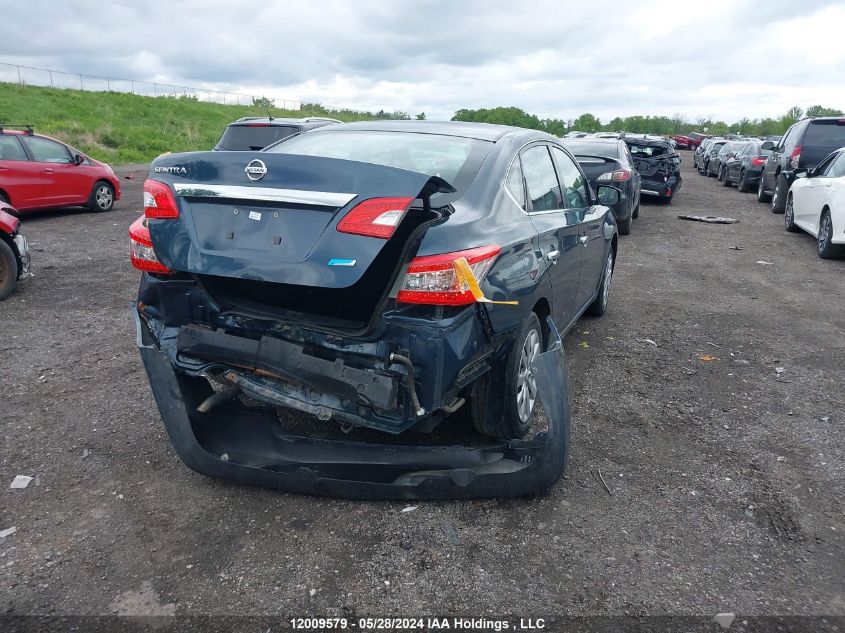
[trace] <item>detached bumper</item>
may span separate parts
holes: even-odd
[[[205,413],[196,413],[197,406],[213,392],[205,379],[175,371],[167,354],[159,350],[147,327],[136,315],[139,348],[161,415],[177,454],[187,466],[201,473],[241,483],[275,488],[291,492],[361,499],[419,499],[513,497],[539,492],[552,486],[563,472],[568,454],[570,413],[565,359],[559,336],[551,323],[553,344],[550,350],[538,356],[535,367],[540,397],[546,412],[548,431],[531,440],[495,441],[482,446],[393,445],[319,439],[290,434],[281,427],[272,409],[246,408],[236,400]]]
[[[641,194],[663,198],[670,199],[680,190],[682,183],[681,175],[672,175],[665,181],[661,178],[659,181],[642,179],[641,188]]]

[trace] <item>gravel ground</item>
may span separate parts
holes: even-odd
[[[11,614],[215,613],[405,615],[416,613],[583,615],[606,614],[845,614],[842,427],[845,408],[845,261],[820,261],[809,236],[788,234],[766,205],[693,172],[684,152],[685,184],[672,205],[644,205],[630,237],[622,238],[609,313],[602,319],[582,319],[566,339],[572,377],[573,419],[571,463],[566,478],[545,495],[521,500],[421,503],[416,511],[403,513],[404,503],[363,503],[297,496],[227,484],[195,474],[178,462],[164,431],[136,350],[128,305],[138,284],[127,257],[127,225],[140,213],[142,172],[123,182],[124,197],[108,215],[73,211],[26,217],[23,228],[32,244],[34,273],[0,309],[0,374],[4,393],[0,413],[0,529],[16,526],[17,532],[0,540],[0,607]],[[709,225],[678,220],[679,213],[726,215],[741,220],[736,225]],[[8,489],[17,473],[39,477],[24,490]],[[593,474],[598,469],[612,492],[608,494]]]

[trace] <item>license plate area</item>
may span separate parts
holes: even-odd
[[[332,213],[307,209],[274,206],[223,204],[216,202],[195,202],[190,205],[191,216],[199,245],[204,252],[234,252],[238,251],[265,252],[286,261],[299,261],[305,258],[332,219]]]

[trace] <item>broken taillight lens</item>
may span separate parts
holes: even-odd
[[[790,157],[790,164],[793,169],[797,169],[799,165],[800,158],[802,147],[797,145],[793,150]]]
[[[147,218],[164,219],[170,219],[179,217],[179,213],[177,203],[174,195],[171,189],[167,184],[157,181],[151,179],[147,179],[144,184],[143,191],[144,209],[144,213]]]
[[[471,304],[476,300],[466,283],[460,283],[453,263],[460,258],[465,258],[479,284],[484,280],[500,251],[499,246],[490,245],[456,252],[413,258],[397,297],[397,302],[435,305],[458,306]]]
[[[390,238],[414,200],[414,198],[407,197],[405,198],[374,198],[362,201],[349,211],[338,224],[336,229],[340,232],[384,239]]]
[[[163,274],[171,274],[170,269],[163,265],[158,259],[154,251],[149,230],[146,224],[146,218],[142,215],[131,225],[129,230],[130,246],[130,258],[132,266],[139,270],[152,273]]]

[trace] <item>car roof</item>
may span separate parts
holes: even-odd
[[[352,123],[346,123],[341,126],[327,126],[309,133],[319,133],[341,129],[348,131],[377,131],[417,133],[461,137],[494,142],[506,135],[518,133],[531,133],[554,140],[559,140],[538,130],[494,124],[454,121],[384,120],[378,121],[364,121]]]
[[[284,126],[291,125],[300,125],[312,123],[326,124],[329,123],[341,123],[340,120],[324,117],[304,117],[300,118],[284,117],[243,117],[229,124],[231,126],[247,126],[251,124],[274,125]]]

